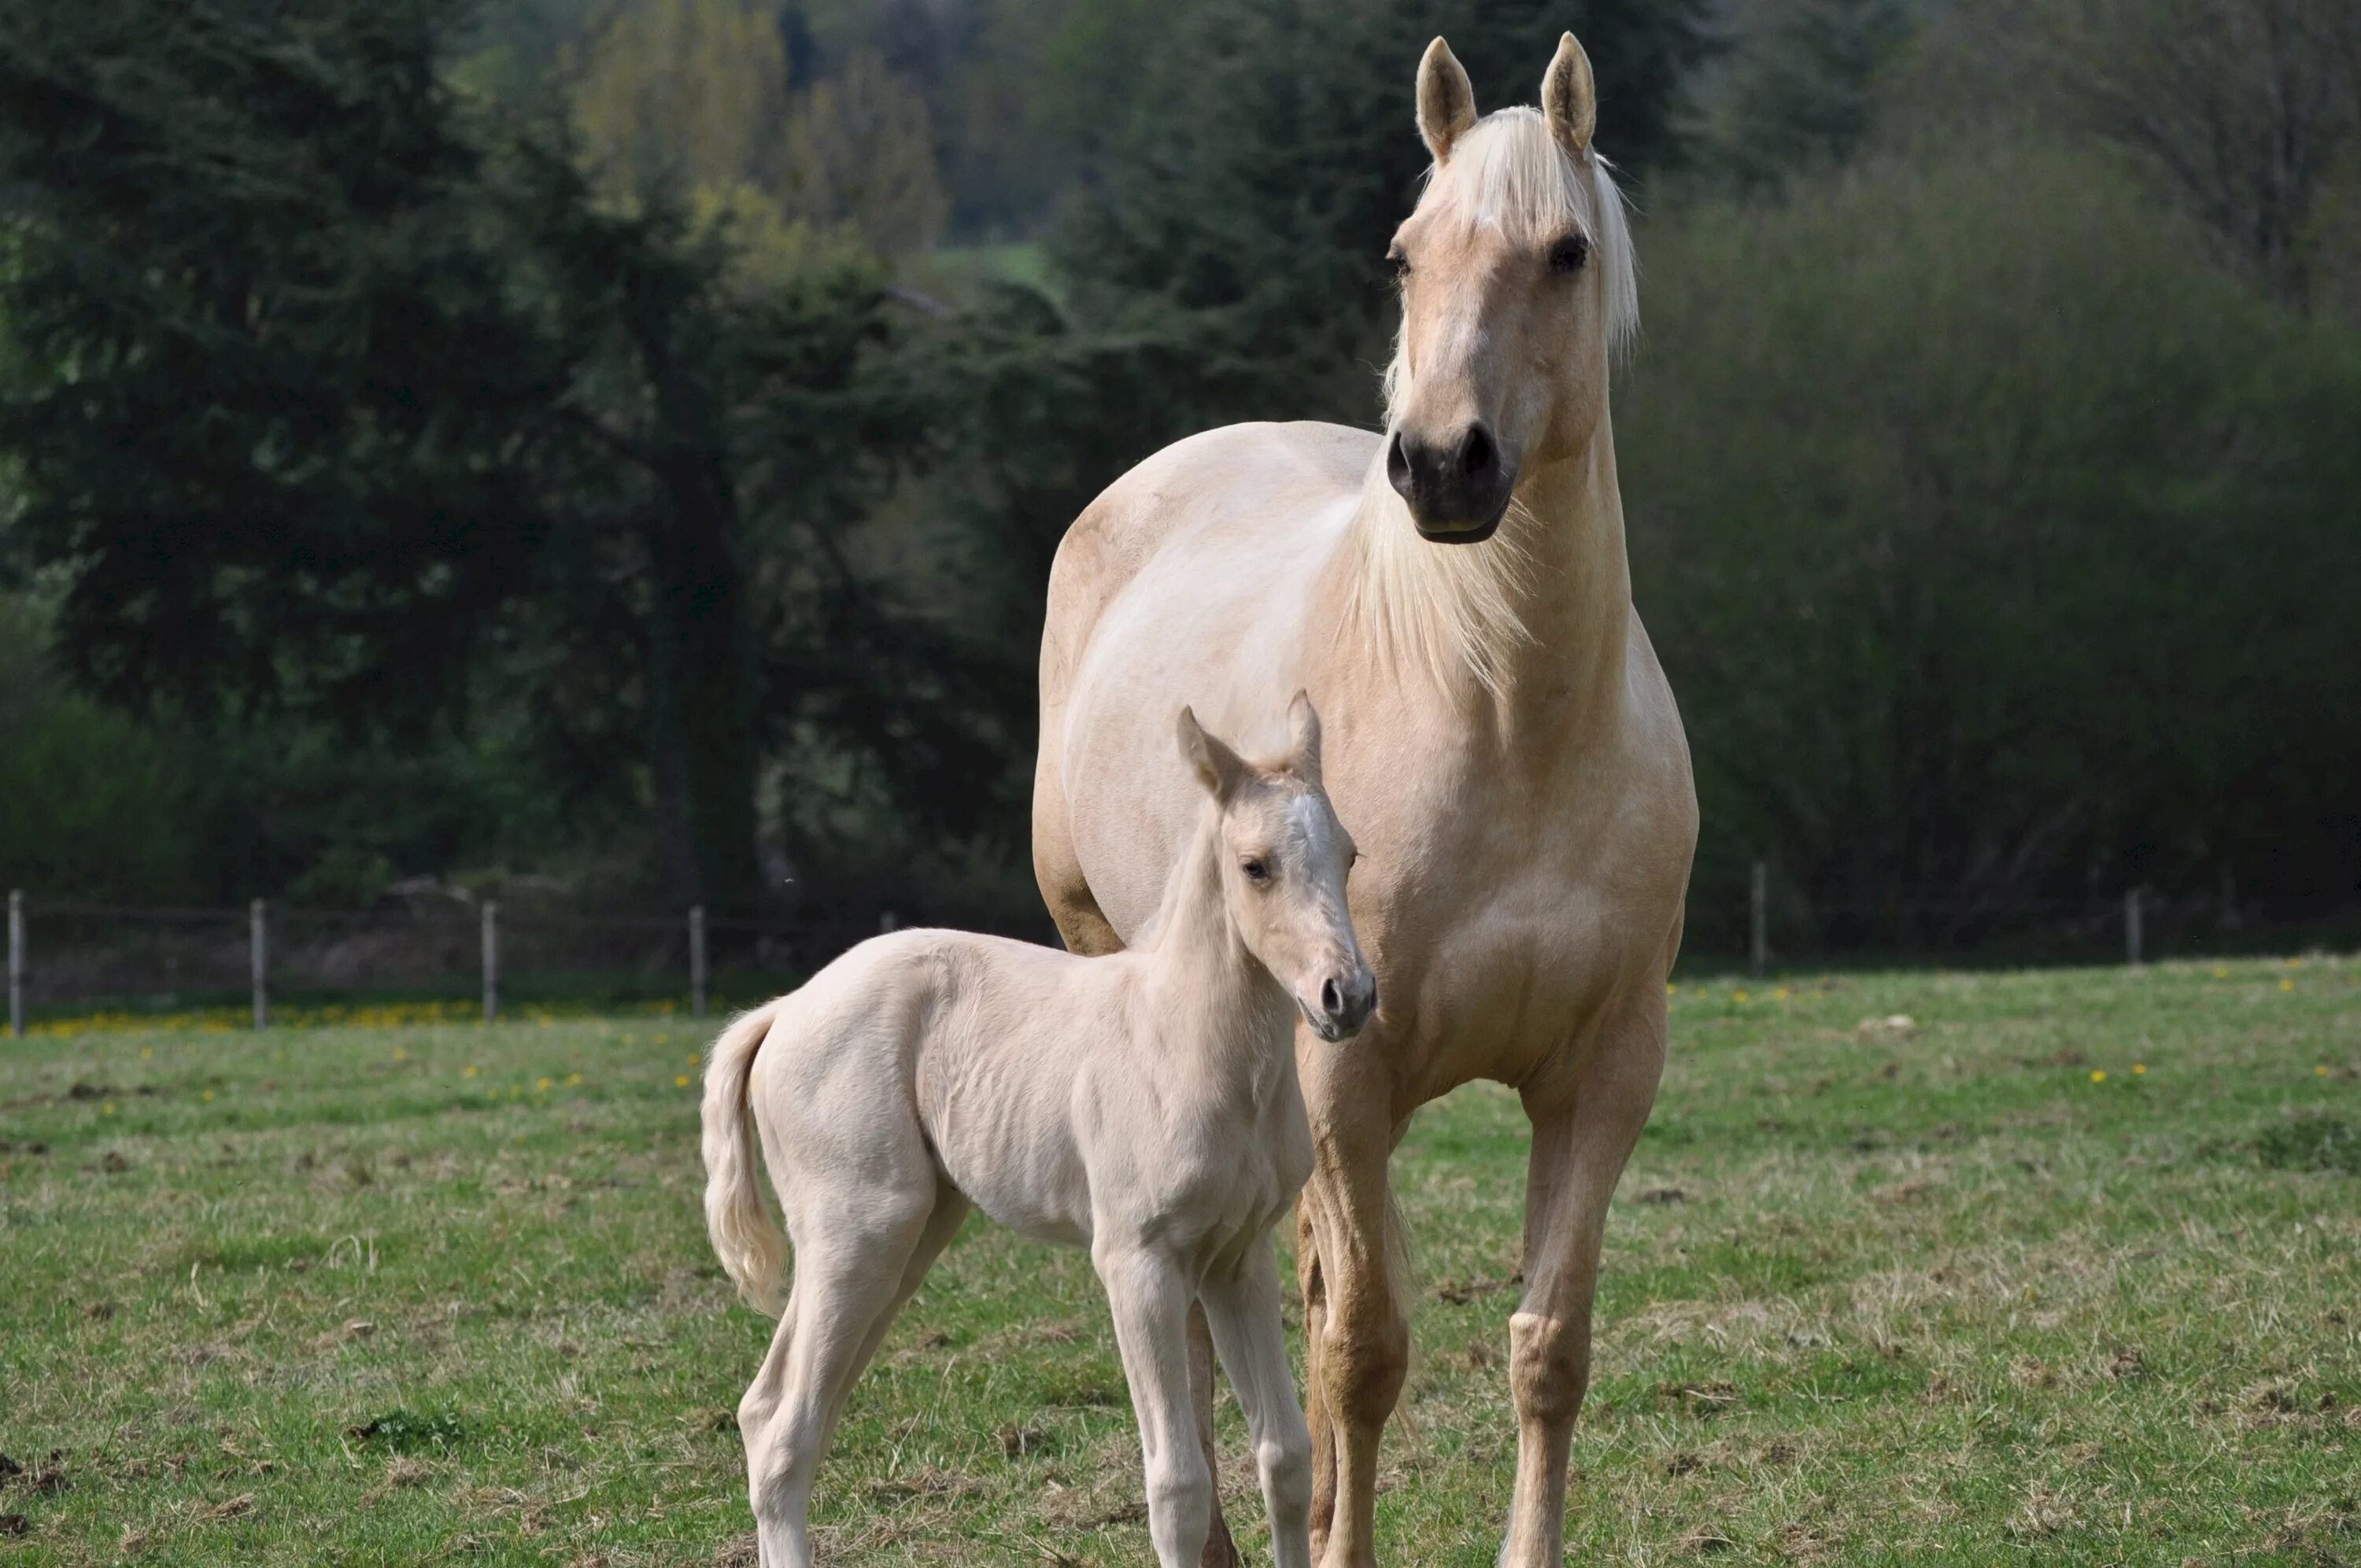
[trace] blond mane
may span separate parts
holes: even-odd
[[[1515,500],[1492,540],[1441,549],[1416,537],[1380,466],[1374,466],[1352,530],[1356,560],[1350,612],[1367,630],[1381,660],[1419,672],[1446,692],[1463,671],[1491,696],[1501,696],[1512,652],[1532,639],[1516,607],[1534,572],[1533,539],[1540,522]],[[1452,146],[1450,164],[1429,167],[1423,201],[1464,211],[1468,222],[1500,227],[1518,241],[1541,245],[1574,225],[1588,238],[1603,291],[1604,330],[1611,357],[1626,357],[1640,331],[1637,267],[1626,205],[1608,160],[1594,151],[1578,162],[1563,152],[1540,110],[1520,106],[1495,111]],[[1389,423],[1403,384],[1406,359],[1399,339],[1381,382]]]

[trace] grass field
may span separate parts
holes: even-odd
[[[2313,959],[2043,974],[1855,976],[1685,984],[1674,998],[1675,1058],[1610,1226],[1593,1393],[1576,1444],[1575,1561],[2361,1564],[2361,960]],[[741,1455],[728,1413],[762,1354],[767,1325],[735,1304],[701,1237],[693,1081],[702,1035],[684,1020],[631,1020],[232,1033],[117,1032],[0,1044],[0,1448],[1,1562],[43,1563],[751,1563]],[[856,1394],[818,1503],[825,1554],[834,1563],[1147,1563],[1135,1441],[1105,1313],[1083,1257],[1022,1245],[976,1221],[937,1270]],[[1514,1448],[1502,1363],[1522,1180],[1523,1126],[1512,1096],[1477,1086],[1422,1114],[1395,1166],[1420,1245],[1419,1360],[1389,1450],[1379,1529],[1389,1564],[1488,1564],[1503,1519]],[[1235,1519],[1252,1486],[1237,1470],[1224,1478]]]

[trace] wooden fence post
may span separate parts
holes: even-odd
[[[263,1031],[269,1025],[267,978],[268,970],[267,905],[264,900],[258,898],[250,901],[249,926],[253,1027]]]
[[[487,900],[481,909],[482,1010],[484,1023],[496,1023],[500,1014],[498,902]]]
[[[701,1018],[706,1015],[708,1002],[708,984],[706,913],[702,905],[690,907],[689,916],[689,953],[693,1011],[695,1016]]]
[[[2125,894],[2125,926],[2126,961],[2129,967],[2140,967],[2143,961],[2143,915],[2141,892],[2136,886]]]
[[[1750,901],[1751,928],[1750,950],[1752,972],[1759,978],[1766,971],[1768,958],[1767,904],[1767,865],[1758,859],[1752,864]]]
[[[11,1037],[22,1038],[25,1032],[25,1003],[26,932],[23,892],[11,891],[8,901],[7,975]]]

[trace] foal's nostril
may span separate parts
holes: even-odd
[[[1497,459],[1497,449],[1487,429],[1480,422],[1471,426],[1462,444],[1459,460],[1460,473],[1470,478],[1481,477],[1494,466]]]
[[[1335,980],[1332,978],[1323,982],[1321,994],[1322,1004],[1324,1012],[1331,1018],[1340,1017],[1344,1011],[1344,999],[1342,991]]]

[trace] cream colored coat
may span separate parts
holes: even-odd
[[[1544,80],[1543,113],[1513,109],[1478,123],[1464,76],[1439,39],[1421,67],[1419,116],[1437,170],[1395,245],[1409,271],[1387,433],[1308,423],[1232,426],[1180,442],[1116,481],[1071,528],[1053,566],[1041,660],[1041,736],[1034,802],[1036,872],[1066,941],[1082,952],[1121,948],[1146,927],[1195,819],[1194,786],[1157,737],[1158,716],[1181,702],[1246,735],[1286,691],[1307,688],[1327,721],[1326,784],[1366,856],[1351,884],[1354,918],[1378,977],[1379,1011],[1348,1053],[1300,1032],[1298,1051],[1317,1160],[1301,1211],[1314,1457],[1313,1545],[1332,1568],[1372,1564],[1377,1442],[1407,1367],[1406,1303],[1388,1244],[1387,1157],[1419,1106],[1475,1078],[1517,1087],[1534,1125],[1521,1301],[1510,1321],[1510,1376],[1520,1425],[1518,1475],[1503,1562],[1523,1568],[1559,1563],[1570,1428],[1587,1380],[1590,1307],[1608,1201],[1652,1105],[1665,1049],[1665,995],[1697,824],[1688,754],[1673,697],[1631,601],[1607,391],[1610,344],[1631,328],[1631,258],[1617,196],[1594,151],[1589,68],[1569,35]],[[1434,451],[1499,463],[1506,514],[1419,487],[1416,460]]]
[[[1348,919],[1345,884],[1354,849],[1319,787],[1318,720],[1299,695],[1288,763],[1255,769],[1181,714],[1181,767],[1199,800],[1190,849],[1172,867],[1152,938],[1137,950],[1093,960],[1022,943],[952,931],[910,930],[862,943],[796,991],[734,1022],[714,1045],[702,1106],[708,1230],[719,1258],[749,1302],[781,1318],[772,1348],[739,1408],[763,1568],[807,1568],[812,1481],[851,1385],[972,1205],[1029,1237],[1087,1247],[1107,1292],[1142,1441],[1151,1533],[1162,1568],[1192,1568],[1209,1531],[1213,1494],[1191,1403],[1187,1316],[1200,1300],[1248,1421],[1279,1568],[1308,1568],[1309,1440],[1287,1358],[1271,1228],[1303,1184],[1312,1158],[1290,1035],[1299,1015],[1345,1051],[1369,1013],[1372,985]],[[756,1134],[796,1251],[792,1297],[777,1301],[784,1247],[760,1194]]]

